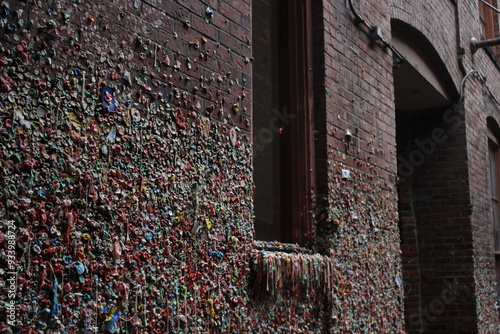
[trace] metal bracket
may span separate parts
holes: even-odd
[[[470,43],[471,50],[472,54],[476,53],[479,48],[482,48],[487,47],[500,45],[500,38],[491,39],[485,40],[480,41],[475,38],[471,38]]]

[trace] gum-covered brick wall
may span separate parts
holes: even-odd
[[[228,3],[155,1],[41,1],[3,1],[1,5],[0,100],[0,225],[2,306],[0,318],[2,329],[32,333],[39,331],[59,333],[124,332],[158,333],[237,332],[248,326],[245,308],[247,298],[248,248],[252,234],[251,177],[248,110],[245,96],[249,81],[250,60],[248,4],[242,3],[235,9]]]

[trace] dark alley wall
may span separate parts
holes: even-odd
[[[467,172],[463,117],[458,110],[450,108],[412,111],[397,111],[399,175],[399,212],[403,261],[403,275],[405,283],[405,300],[406,326],[408,333],[419,333],[423,331],[444,330],[449,332],[466,331],[474,332],[476,328],[475,302],[472,297],[474,284],[472,233],[470,228],[467,183]]]

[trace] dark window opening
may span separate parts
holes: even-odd
[[[252,40],[253,50],[253,105],[254,181],[255,185],[254,204],[256,240],[305,244],[311,239],[312,221],[312,196],[314,189],[314,146],[312,112],[312,64],[310,1],[306,0],[281,1],[275,0],[255,0],[253,4]]]
[[[493,133],[493,129],[489,126],[488,136],[489,150],[490,188],[491,196],[492,222],[492,226],[494,242],[494,248],[493,248],[495,259],[496,276],[497,284],[497,298],[500,298],[500,198],[499,194],[500,178],[500,154],[498,137]]]

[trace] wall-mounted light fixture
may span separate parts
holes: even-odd
[[[471,38],[470,43],[471,51],[473,55],[479,48],[481,48],[495,46],[500,45],[500,38],[490,39],[486,40],[482,40],[480,41],[475,38]]]

